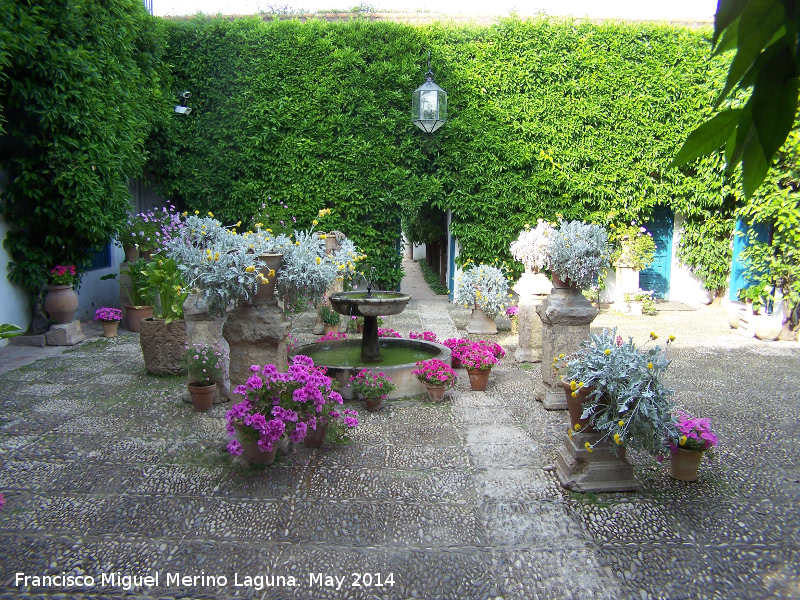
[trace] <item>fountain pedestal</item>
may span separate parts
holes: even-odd
[[[337,312],[343,315],[360,317],[364,317],[364,328],[362,333],[361,356],[362,361],[369,362],[378,362],[381,358],[378,334],[377,316],[387,316],[401,313],[410,299],[409,295],[396,292],[389,292],[377,291],[373,293],[368,286],[368,292],[345,292],[335,293],[330,296],[331,307]]]
[[[542,360],[542,321],[536,310],[551,291],[552,285],[547,276],[541,273],[535,273],[526,271],[512,289],[519,295],[518,314],[518,348],[513,356],[517,362],[538,362]]]
[[[223,334],[230,347],[230,382],[233,387],[245,384],[251,374],[250,367],[256,365],[275,364],[280,371],[285,371],[287,367],[287,337],[292,325],[275,300],[261,303],[249,303],[243,304],[230,312],[223,328]]]

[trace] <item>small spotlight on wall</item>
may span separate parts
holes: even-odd
[[[175,112],[179,114],[188,115],[192,112],[192,108],[187,106],[186,103],[187,99],[191,97],[191,92],[185,91],[180,94],[180,104],[175,106]]]

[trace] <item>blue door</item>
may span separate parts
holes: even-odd
[[[649,222],[644,225],[652,235],[656,247],[654,260],[652,264],[640,272],[640,289],[645,290],[653,290],[655,298],[665,299],[668,295],[671,266],[674,215],[668,207],[656,206],[653,211]]]
[[[739,301],[738,294],[740,289],[749,287],[752,283],[746,276],[746,265],[740,258],[740,253],[746,248],[756,242],[769,242],[769,226],[766,224],[754,224],[750,227],[740,219],[736,221],[733,243],[733,255],[731,271],[731,283],[729,291],[729,299],[732,301]]]

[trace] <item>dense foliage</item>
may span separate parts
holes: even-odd
[[[153,121],[169,107],[162,103],[159,74],[164,40],[161,21],[150,16],[140,0],[55,0],[45,3],[23,0],[1,3],[0,22],[0,122],[6,132],[0,141],[0,164],[8,177],[0,208],[11,229],[3,244],[12,256],[10,280],[23,286],[36,300],[45,284],[48,268],[60,262],[85,266],[92,252],[105,244],[125,219],[130,200],[126,178],[138,175],[145,161],[144,143]]]
[[[347,23],[201,19],[169,23],[169,54],[174,90],[191,90],[192,115],[167,121],[153,138],[153,169],[165,194],[197,210],[214,210],[225,222],[247,221],[263,207],[275,207],[271,218],[307,227],[321,207],[331,207],[332,228],[346,232],[368,256],[383,287],[393,287],[400,281],[399,224],[402,215],[414,241],[434,242],[443,211],[453,210],[452,230],[461,244],[461,260],[484,261],[510,257],[509,245],[524,224],[558,217],[593,219],[603,223],[645,222],[653,206],[663,203],[686,214],[688,225],[703,234],[703,215],[730,208],[711,270],[726,270],[725,253],[732,229],[732,210],[719,161],[702,159],[681,170],[666,168],[686,134],[709,113],[714,93],[725,72],[721,60],[708,61],[710,31],[657,25],[509,19],[492,26],[437,24],[421,27],[356,19]],[[429,48],[437,81],[449,94],[449,123],[432,136],[418,131],[410,121],[410,94],[422,81]]]

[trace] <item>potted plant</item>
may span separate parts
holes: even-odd
[[[641,315],[655,316],[657,312],[656,306],[652,296],[653,292],[649,291],[638,290],[635,292],[626,292],[623,296],[629,313],[633,316],[643,316]]]
[[[577,220],[569,222],[562,220],[549,248],[549,267],[552,275],[554,288],[572,287],[582,290],[588,289],[597,282],[600,276],[610,265],[610,249],[606,230],[598,225],[585,223]]]
[[[159,251],[174,232],[182,226],[180,218],[173,205],[159,209],[155,207],[148,211],[130,215],[117,234],[118,243],[122,246],[125,252],[126,261],[130,263],[135,262],[138,256],[149,261],[152,253]]]
[[[491,369],[499,361],[492,350],[482,343],[473,343],[461,352],[461,362],[467,370],[470,382],[471,388],[476,391],[485,391],[488,385],[488,380]]]
[[[350,377],[350,383],[353,393],[366,401],[366,408],[371,411],[376,411],[380,409],[386,396],[396,389],[396,386],[392,383],[392,379],[380,372],[376,375],[372,373],[369,369],[363,368],[355,375]]]
[[[572,431],[586,430],[588,425],[603,436],[593,444],[586,442],[589,452],[597,443],[614,440],[610,450],[614,455],[626,447],[649,453],[657,457],[666,455],[668,450],[667,440],[673,421],[672,391],[664,383],[663,379],[669,363],[665,350],[658,346],[647,348],[648,343],[657,339],[657,334],[651,332],[649,341],[638,348],[631,338],[625,342],[615,329],[589,335],[590,339],[582,342],[578,351],[567,357],[560,356],[554,360],[554,366],[561,376],[568,403]],[[671,335],[666,345],[675,340]]]
[[[519,307],[515,305],[513,305],[506,308],[506,316],[510,319],[511,325],[511,333],[514,334],[518,333],[519,329],[518,330]]]
[[[199,412],[206,412],[212,407],[217,387],[216,382],[224,377],[227,364],[227,354],[224,348],[216,342],[212,344],[198,343],[186,348],[185,363],[188,374],[188,382],[187,386],[194,408]]]
[[[472,343],[470,340],[459,338],[447,338],[442,344],[451,349],[451,364],[452,368],[460,368],[462,365],[461,360],[463,353]]]
[[[52,268],[49,273],[47,291],[44,303],[44,308],[53,322],[60,324],[72,323],[75,319],[79,304],[78,296],[73,287],[77,268],[73,265],[59,265]]]
[[[329,425],[332,421],[340,419],[344,427],[352,428],[358,425],[358,420],[351,412],[340,408],[343,402],[341,395],[336,391],[334,381],[325,374],[325,368],[315,367],[312,358],[296,354],[286,373],[280,373],[276,365],[253,366],[251,375],[246,384],[238,386],[233,392],[244,396],[245,400],[232,406],[226,414],[226,431],[230,437],[237,437],[228,444],[228,451],[235,456],[243,454],[250,464],[273,464],[278,442],[284,437],[294,443],[302,442],[310,430]]]
[[[146,260],[141,258],[121,269],[119,274],[109,274],[101,277],[100,280],[114,279],[118,280],[129,302],[124,305],[128,322],[128,329],[133,332],[139,332],[141,322],[144,318],[153,317],[153,294],[148,282],[145,270],[147,264]]]
[[[526,224],[524,230],[519,233],[517,240],[510,244],[510,250],[514,259],[524,264],[526,273],[538,273],[549,266],[549,249],[556,231],[551,224],[540,218],[535,228],[531,228]]]
[[[505,265],[498,266],[482,264],[472,265],[468,259],[465,269],[458,278],[454,295],[454,302],[472,308],[472,314],[467,329],[467,333],[480,334],[497,334],[497,328],[494,317],[504,310],[510,301]]]
[[[176,375],[185,373],[185,366],[183,358],[186,341],[186,325],[184,320],[183,305],[188,293],[176,261],[160,253],[153,255],[151,262],[147,263],[142,270],[144,280],[150,295],[158,300],[154,306],[152,316],[142,320],[140,327],[140,343],[146,368],[149,373],[160,375]]]
[[[118,326],[122,318],[122,314],[121,310],[116,308],[103,307],[96,310],[94,319],[101,322],[104,333],[104,337],[116,337]]]
[[[637,225],[636,221],[631,221],[630,225],[617,226],[613,223],[609,225],[609,232],[608,239],[613,248],[611,259],[615,267],[625,267],[630,268],[638,272],[648,267],[653,262],[656,248],[652,236],[645,227]]]
[[[718,437],[713,433],[709,419],[693,417],[687,413],[678,411],[676,422],[671,423],[667,430],[668,443],[670,450],[670,466],[669,475],[676,479],[684,481],[696,481],[698,468],[704,454],[708,455],[709,459],[713,459],[713,449],[718,443]]]
[[[449,365],[438,359],[431,359],[423,361],[416,362],[417,369],[411,372],[426,386],[429,397],[432,401],[441,401],[444,397],[445,391],[455,386],[457,379],[457,375]]]
[[[324,302],[320,310],[320,316],[324,325],[324,330],[326,335],[336,331],[339,325],[340,319],[340,314],[334,311],[328,302]]]

